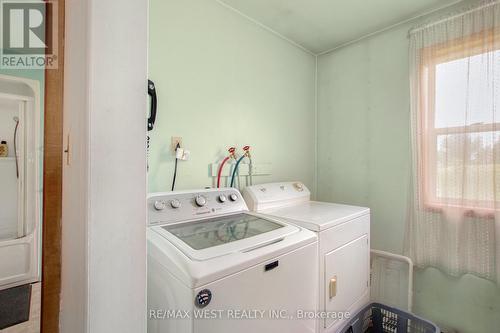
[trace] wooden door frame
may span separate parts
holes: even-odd
[[[42,273],[41,296],[41,324],[40,333],[57,333],[59,329],[60,297],[61,289],[61,271],[62,187],[63,145],[63,102],[64,80],[64,54],[65,0],[57,0],[57,14],[48,9],[47,14],[46,35],[48,39],[52,38],[51,22],[56,14],[58,26],[57,41],[49,40],[49,43],[58,42],[58,69],[45,69],[44,110],[43,191],[42,247]]]

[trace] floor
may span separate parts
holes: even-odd
[[[41,291],[41,283],[36,283],[32,285],[31,305],[30,312],[30,321],[26,322],[1,330],[0,329],[0,333],[40,333],[40,327]]]

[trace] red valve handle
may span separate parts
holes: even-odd
[[[233,155],[234,154],[236,149],[234,147],[230,147],[228,150],[228,152],[231,154],[229,155]]]
[[[246,152],[250,150],[250,146],[246,145],[248,146],[244,146],[243,148],[243,152],[244,151]]]

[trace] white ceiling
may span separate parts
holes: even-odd
[[[425,13],[459,2],[455,0],[218,0],[223,3],[250,17],[316,54],[326,51],[371,33]]]

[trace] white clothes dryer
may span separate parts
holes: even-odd
[[[316,233],[319,240],[319,269],[317,273],[318,289],[318,332],[335,332],[344,325],[348,316],[354,313],[369,302],[370,298],[370,212],[369,208],[314,201],[310,200],[310,192],[302,182],[284,182],[250,186],[244,189],[243,196],[250,210],[263,214],[268,217],[274,218],[306,228]]]

